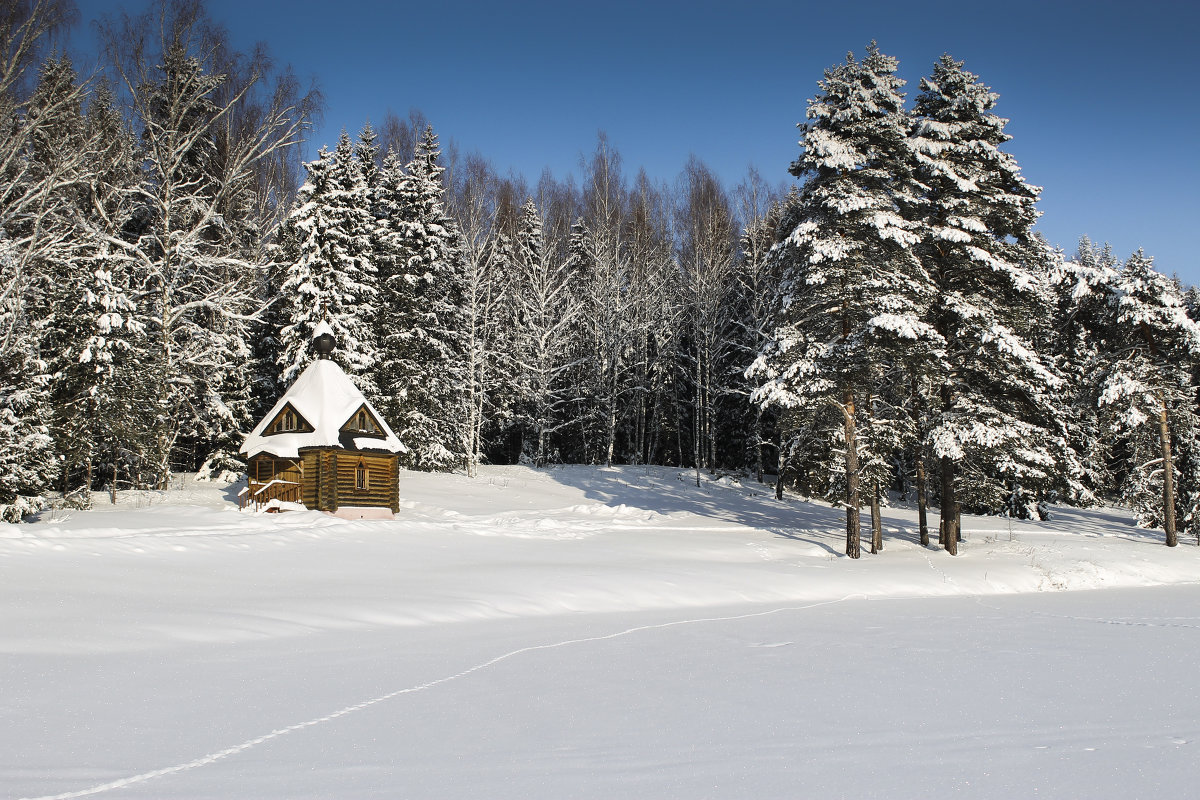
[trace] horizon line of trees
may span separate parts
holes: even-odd
[[[272,70],[266,48],[236,54],[197,2],[176,2],[100,25],[108,70],[86,81],[50,45],[73,17],[65,0],[13,4],[0,14],[0,276],[0,512],[13,522],[41,508],[52,490],[85,505],[93,489],[165,486],[173,469],[236,476],[240,440],[310,359],[311,329],[325,319],[339,339],[335,356],[406,444],[408,468],[477,470],[480,463],[656,463],[695,469],[778,473],[777,486],[846,505],[848,554],[859,556],[860,507],[870,507],[870,550],[883,549],[880,509],[891,491],[918,498],[921,542],[929,543],[927,506],[938,506],[940,544],[956,553],[961,511],[1037,516],[1052,502],[1121,501],[1174,544],[1179,530],[1200,531],[1200,462],[1195,415],[1200,294],[1159,273],[1140,251],[1124,262],[1085,238],[1069,260],[1033,232],[1038,194],[1001,146],[1008,140],[992,91],[948,55],[938,61],[909,108],[893,60],[875,47],[828,70],[809,104],[791,190],[751,172],[731,190],[694,156],[673,184],[626,176],[619,154],[602,133],[577,180],[500,176],[482,155],[443,154],[434,130],[418,111],[363,130],[301,165],[300,146],[322,102],[287,71]]]

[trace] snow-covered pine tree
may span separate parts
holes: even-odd
[[[1200,431],[1181,441],[1178,449],[1176,461],[1180,475],[1177,504],[1179,515],[1176,526],[1196,536],[1196,544],[1200,546]],[[1189,317],[1194,322],[1200,323],[1200,289],[1192,285],[1183,291],[1183,301]],[[1200,358],[1193,357],[1190,371],[1192,384],[1193,407],[1200,408]]]
[[[79,156],[91,151],[83,111],[84,93],[77,84],[77,76],[68,58],[51,55],[41,63],[38,83],[30,99],[23,126],[28,133],[28,145],[22,159],[28,171],[24,180],[50,186],[34,223],[13,228],[28,236],[39,254],[28,261],[27,282],[22,302],[35,353],[45,362],[48,381],[44,387],[47,403],[40,411],[54,441],[61,480],[59,486],[65,492],[76,488],[86,471],[80,463],[90,451],[90,438],[84,425],[72,424],[77,419],[68,401],[78,392],[82,369],[77,365],[82,344],[92,332],[90,315],[79,314],[79,301],[89,282],[85,260],[92,243],[83,226],[91,158]]]
[[[285,245],[283,252],[294,255],[295,261],[286,265],[279,299],[285,324],[280,331],[279,384],[288,386],[314,357],[311,351],[312,332],[321,321],[327,322],[334,332],[336,347],[332,356],[369,398],[377,394],[372,372],[377,360],[375,324],[379,291],[375,267],[371,262],[373,219],[366,206],[366,192],[349,137],[344,131],[334,154],[322,148],[316,160],[305,165],[309,178],[299,191],[286,228],[294,243]]]
[[[1101,380],[1098,373],[1103,369],[1102,351],[1109,312],[1110,293],[1119,267],[1108,245],[1100,247],[1083,235],[1074,258],[1068,259],[1059,254],[1050,272],[1050,281],[1056,303],[1054,321],[1049,346],[1067,383],[1063,390],[1066,402],[1060,403],[1069,435],[1069,442],[1082,468],[1081,480],[1091,494],[1105,494],[1113,488],[1110,463],[1111,443],[1100,431],[1097,388]]]
[[[905,193],[910,157],[901,80],[895,76],[897,61],[879,52],[873,41],[861,63],[849,53],[844,64],[828,69],[819,85],[822,92],[808,103],[808,123],[801,124],[803,153],[790,167],[793,175],[806,178],[793,228],[776,250],[783,276],[773,331],[752,369],[765,380],[754,399],[788,411],[788,417],[816,431],[832,408],[839,415],[847,527],[847,556],[860,557],[861,442],[858,434],[876,368],[877,347],[897,339],[913,340],[931,335],[912,299],[921,294],[922,270],[911,249],[920,239],[897,209],[897,193]]]
[[[29,153],[48,173],[58,175],[53,225],[59,244],[47,251],[40,272],[40,349],[49,364],[51,432],[61,469],[61,487],[64,494],[83,493],[75,499],[86,504],[88,490],[103,476],[113,480],[111,471],[96,474],[105,460],[111,461],[113,432],[118,430],[131,452],[146,445],[130,422],[142,402],[137,379],[115,380],[115,368],[127,360],[142,328],[129,297],[133,263],[122,248],[112,246],[108,238],[123,235],[134,213],[138,177],[131,134],[113,103],[112,93],[102,83],[94,92],[85,117],[77,104],[60,102],[74,92],[75,75],[67,61],[50,59],[43,66],[43,81],[35,95],[31,116],[41,118],[44,109],[54,109],[53,117]],[[72,161],[71,168],[63,169],[62,161]]]
[[[419,469],[448,469],[465,462],[469,443],[466,396],[468,377],[464,372],[464,279],[455,225],[446,213],[437,135],[427,126],[413,157],[396,183],[394,172],[384,179],[395,209],[390,223],[396,256],[383,279],[381,371],[384,408],[389,409],[391,426],[408,450],[403,458],[407,466]]]
[[[354,157],[362,176],[363,183],[368,196],[368,210],[374,212],[375,201],[374,196],[379,180],[379,153],[378,136],[368,120],[361,131],[354,146]]]
[[[48,363],[37,354],[38,332],[24,302],[29,297],[28,282],[22,279],[18,266],[21,260],[16,243],[0,230],[0,272],[9,290],[0,297],[0,328],[4,335],[4,346],[0,353],[0,520],[16,522],[44,507],[44,494],[56,476],[58,467],[47,423],[50,377]]]
[[[916,102],[912,145],[917,155],[917,176],[926,189],[920,204],[913,207],[924,232],[920,258],[938,287],[931,320],[945,342],[945,359],[937,379],[939,408],[927,437],[940,466],[943,534],[948,551],[957,553],[958,509],[963,501],[980,510],[1001,510],[1016,497],[1029,497],[1030,505],[1042,493],[1065,484],[1072,494],[1082,490],[1052,395],[1064,382],[1032,346],[1029,333],[1034,320],[1049,318],[1049,295],[1042,277],[1052,256],[1032,233],[1040,190],[1025,182],[1015,159],[999,147],[1011,138],[1004,130],[1007,121],[992,112],[998,96],[946,54],[935,65]]]
[[[1098,399],[1104,435],[1122,442],[1130,459],[1122,487],[1123,500],[1138,513],[1140,525],[1163,528],[1167,546],[1177,546],[1177,471],[1172,454],[1182,441],[1193,452],[1198,432],[1195,405],[1196,390],[1191,375],[1200,351],[1200,326],[1189,316],[1178,284],[1154,270],[1152,260],[1139,249],[1112,278]]]

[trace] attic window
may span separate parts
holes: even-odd
[[[310,425],[289,405],[280,412],[267,430],[267,435],[292,432],[304,432],[313,430]]]
[[[366,466],[364,462],[360,460],[355,471],[355,484],[357,489],[362,490],[370,490],[370,470]]]
[[[368,411],[364,408],[360,408],[355,414],[345,428],[355,431],[366,433],[378,433],[379,429]]]

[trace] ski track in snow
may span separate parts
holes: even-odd
[[[1096,624],[1134,627],[1171,628],[1200,630],[1200,624],[1190,624],[1178,622],[1152,622],[1115,619],[1104,617],[1086,617],[1071,615],[1063,615],[1034,610],[1024,612],[1032,616]],[[1004,610],[985,602],[979,597],[974,597],[975,602],[981,606],[993,611],[1004,613]],[[1195,585],[1200,582],[1194,582],[1190,585]]]
[[[95,795],[206,766],[294,732],[320,725],[368,708],[403,695],[419,692],[460,679],[522,654],[620,638],[640,632],[696,624],[733,621],[769,616],[780,613],[801,611],[842,603],[855,598],[868,599],[866,595],[855,593],[836,599],[799,606],[785,606],[757,612],[715,617],[692,618],[648,625],[637,626],[610,634],[572,639],[551,643],[522,647],[492,658],[454,674],[435,679],[419,685],[396,690],[339,710],[324,716],[274,730],[266,734],[187,762],[142,773],[84,789],[57,794],[23,798],[20,800],[67,800]],[[758,646],[778,647],[791,642]]]

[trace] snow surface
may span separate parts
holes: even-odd
[[[354,437],[353,444],[358,449],[402,452],[404,447],[379,414],[341,368],[331,360],[323,359],[312,362],[245,439],[240,449],[241,453],[251,456],[263,451],[279,458],[297,458],[299,447],[341,447],[341,428],[359,408],[365,405],[382,428],[384,437]],[[314,431],[263,435],[263,432],[288,403],[313,427]]]
[[[52,512],[33,524],[0,527],[0,797],[488,797],[1119,797],[1188,792],[1200,776],[1200,690],[1193,676],[1200,652],[1200,547],[1162,547],[1158,532],[1138,530],[1124,511],[1058,509],[1047,524],[964,517],[966,537],[957,558],[915,544],[915,510],[886,508],[884,554],[853,561],[840,555],[842,512],[819,503],[774,500],[766,488],[725,477],[695,488],[693,473],[654,467],[482,468],[481,478],[402,472],[402,509],[394,521],[348,521],[311,511],[259,515],[234,510],[237,488],[186,483],[171,493],[123,493],[120,504],[85,512]]]

